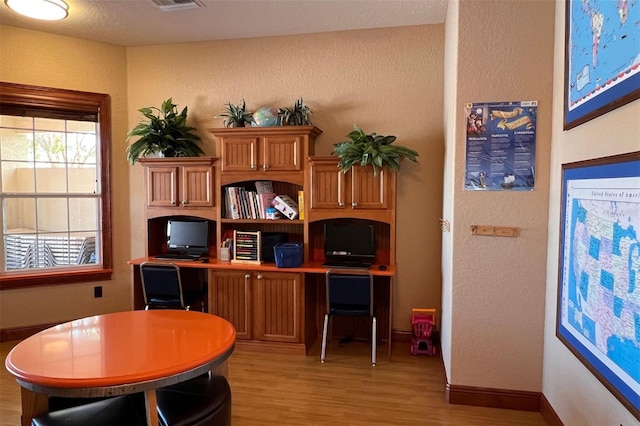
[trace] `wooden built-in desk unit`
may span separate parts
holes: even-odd
[[[326,268],[319,262],[308,262],[297,268],[279,268],[273,263],[255,265],[233,264],[227,261],[219,261],[214,258],[205,263],[198,261],[169,261],[180,267],[183,284],[188,283],[206,286],[207,296],[207,312],[220,316],[230,321],[236,327],[238,348],[306,354],[318,337],[326,311],[325,288],[324,284]],[[373,265],[370,270],[374,278],[378,328],[382,340],[388,342],[388,356],[391,357],[393,289],[393,278],[396,272],[395,267],[390,265],[386,270],[379,270],[377,265]],[[163,262],[150,256],[129,261],[133,268],[134,296],[134,309],[144,309],[144,302],[139,265],[146,261]],[[334,334],[339,335],[344,328],[350,333],[356,332],[356,336],[365,338],[369,336],[368,324],[360,319],[345,318],[342,324],[337,316],[334,320]]]
[[[263,351],[283,351],[306,354],[318,336],[326,309],[324,254],[324,226],[333,221],[373,225],[375,257],[372,268],[379,334],[387,343],[391,354],[393,282],[396,273],[396,173],[385,168],[375,175],[371,166],[355,166],[345,174],[338,166],[338,158],[333,156],[315,156],[314,140],[323,132],[315,126],[276,126],[272,127],[228,128],[209,129],[216,140],[216,157],[139,159],[139,163],[145,168],[146,222],[133,225],[146,227],[146,256],[129,262],[133,267],[133,299],[136,310],[144,306],[139,264],[167,251],[167,221],[173,218],[208,220],[210,248],[207,262],[178,261],[184,283],[200,283],[207,286],[208,298],[207,311],[230,321],[236,328],[238,346]],[[303,243],[303,264],[296,268],[277,268],[275,263],[237,264],[219,260],[219,246],[234,230],[286,234],[289,242]],[[232,219],[227,212],[229,187],[253,188],[256,181],[270,181],[274,192],[297,200],[300,193],[304,194],[304,217],[293,220]],[[370,336],[369,325],[364,319],[335,317],[333,324],[333,337],[351,336],[367,340]],[[378,269],[378,265],[385,265],[385,270]]]

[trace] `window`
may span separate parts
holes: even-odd
[[[0,289],[110,279],[112,271],[109,174],[110,144],[110,100],[108,95],[14,84],[0,82],[0,217],[2,223],[0,245]]]

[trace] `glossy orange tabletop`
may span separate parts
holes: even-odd
[[[85,397],[114,396],[139,392],[145,392],[147,424],[158,425],[157,405],[155,389],[188,380],[207,372],[226,375],[226,361],[235,347],[236,331],[232,324],[217,316],[200,312],[177,310],[151,310],[113,313],[84,318],[58,325],[40,332],[18,343],[6,357],[5,366],[21,386],[22,413],[21,425],[28,426],[33,418],[48,411],[48,396]]]
[[[236,335],[234,327],[227,321],[219,317],[201,312],[174,310],[151,310],[122,312],[89,317],[65,323],[40,332],[22,341],[11,350],[5,361],[6,368],[22,385],[31,384],[40,391],[44,388],[87,388],[108,387],[156,380],[169,377],[199,367],[212,367],[212,361],[224,361],[233,349]]]

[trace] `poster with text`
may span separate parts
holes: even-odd
[[[519,101],[515,102],[470,103],[465,106],[466,150],[465,190],[495,190],[530,191],[534,189],[535,179],[536,130],[537,116],[537,101]]]

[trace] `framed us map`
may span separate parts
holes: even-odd
[[[583,364],[640,420],[640,151],[621,155],[562,165],[562,196],[560,238],[559,279],[557,305],[556,335]]]
[[[566,0],[565,51],[564,130],[572,128],[632,101],[640,97],[640,3],[636,0]]]

